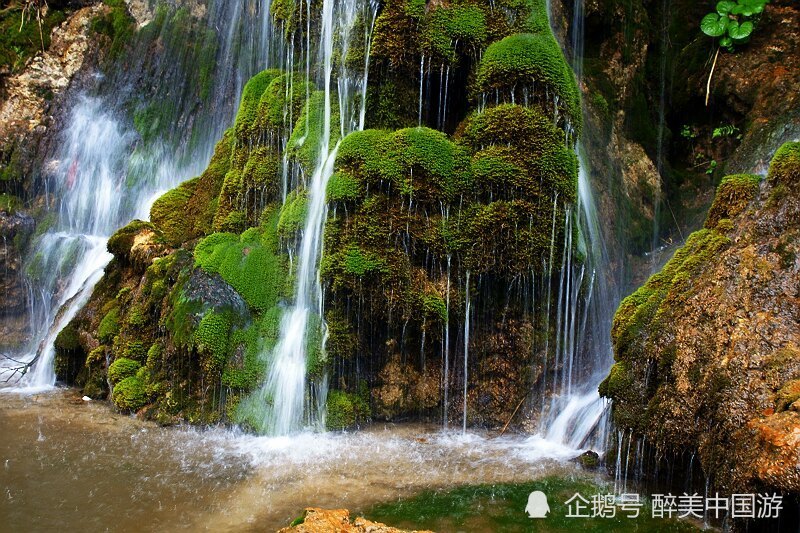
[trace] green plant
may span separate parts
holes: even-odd
[[[697,138],[697,133],[692,127],[687,124],[683,125],[680,133],[682,137],[688,140],[693,140]]]
[[[728,137],[733,136],[739,132],[739,128],[731,124],[718,127],[713,130],[712,139],[716,139],[722,137]],[[741,137],[740,135],[736,137]]]
[[[734,50],[735,45],[740,45],[746,43],[754,30],[760,16],[769,0],[723,0],[717,3],[715,12],[709,13],[701,20],[701,29],[708,36],[720,39],[719,44],[730,51]]]

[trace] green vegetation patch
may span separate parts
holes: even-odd
[[[567,518],[569,507],[566,503],[577,493],[590,501],[593,495],[613,494],[613,486],[587,478],[550,476],[539,480],[517,484],[500,484],[463,486],[458,488],[424,492],[414,497],[376,505],[363,513],[368,519],[390,524],[394,527],[413,529],[430,529],[436,531],[486,531],[527,532],[532,530],[550,532],[572,532],[577,528],[583,531],[600,532],[635,531],[669,532],[698,531],[691,524],[672,519],[651,518],[650,505],[644,501],[637,518],[629,518],[627,513],[620,511],[612,518]],[[547,517],[533,520],[525,512],[529,495],[535,491],[542,491],[546,496],[550,512]],[[588,509],[591,514],[591,502]]]
[[[550,32],[546,32],[539,34],[519,34],[509,36],[489,46],[483,56],[476,73],[476,87],[479,93],[483,93],[493,96],[497,93],[504,95],[514,92],[516,101],[523,101],[522,88],[529,88],[531,100],[547,93],[551,101],[557,97],[559,101],[557,107],[568,115],[570,123],[579,132],[581,122],[580,95],[574,75],[566,61],[557,42]],[[549,106],[552,102],[540,101],[540,105]]]
[[[194,251],[195,265],[210,273],[217,273],[241,295],[251,308],[261,311],[267,310],[276,304],[284,289],[286,277],[286,269],[284,261],[280,253],[277,235],[278,211],[274,209],[264,225],[258,228],[252,228],[239,235],[228,233],[214,233],[198,243]]]

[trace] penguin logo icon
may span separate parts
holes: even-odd
[[[546,518],[546,516],[550,511],[546,495],[540,491],[533,491],[529,495],[525,511],[530,518]]]

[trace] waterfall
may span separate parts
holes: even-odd
[[[56,133],[55,150],[45,155],[47,162],[42,170],[48,197],[56,200],[49,213],[54,223],[33,241],[24,268],[33,293],[30,306],[30,341],[16,353],[4,354],[0,364],[0,382],[6,381],[17,390],[30,391],[50,388],[55,384],[54,339],[86,302],[112,256],[105,248],[111,234],[134,218],[147,218],[152,202],[165,191],[198,174],[207,166],[217,141],[233,119],[243,85],[254,74],[268,65],[273,55],[281,53],[280,46],[273,50],[267,0],[211,1],[206,18],[194,21],[196,35],[212,35],[208,47],[196,50],[185,45],[193,36],[180,33],[190,16],[187,9],[163,13],[136,34],[124,56],[113,63],[119,67],[92,77],[93,83],[70,96],[64,129]],[[158,104],[159,134],[148,139],[149,131],[138,131],[129,109],[152,104],[139,98],[149,90]],[[198,65],[208,65],[208,91],[200,108],[189,91],[196,90]],[[150,50],[156,42],[163,49],[156,55]]]
[[[352,31],[358,14],[368,11],[367,20],[374,21],[378,6],[373,3],[366,5],[360,0],[346,0],[341,2],[323,0],[321,16],[321,32],[319,54],[322,60],[322,87],[324,91],[324,110],[320,144],[316,166],[306,187],[308,202],[298,256],[294,303],[282,318],[278,343],[272,353],[266,380],[257,396],[272,404],[264,406],[263,427],[269,434],[284,435],[300,428],[303,420],[306,391],[306,367],[307,345],[310,327],[321,327],[324,351],[325,328],[323,314],[322,290],[319,280],[319,262],[323,246],[324,226],[327,214],[326,188],[333,173],[338,144],[332,142],[334,132],[342,137],[364,126],[366,85],[369,66],[367,55],[362,73],[349,74],[344,59],[354,38],[363,37],[368,51],[372,25],[363,36],[354,36]],[[340,59],[340,69],[335,88],[338,99],[339,124],[332,124],[333,68],[335,59]],[[317,391],[318,411],[324,404],[324,391]],[[361,97],[357,114],[351,107],[356,96]],[[311,320],[312,313],[319,320]],[[314,413],[307,413],[312,420]]]
[[[610,335],[613,316],[620,299],[611,272],[611,262],[599,218],[589,176],[589,166],[582,145],[578,142],[577,150],[579,162],[578,187],[578,200],[574,215],[567,218],[564,257],[557,298],[555,369],[557,373],[551,386],[551,398],[549,404],[543,401],[540,430],[545,439],[575,448],[589,447],[599,450],[605,449],[607,415],[607,403],[599,395],[597,389],[613,363],[613,352]],[[573,69],[580,85],[582,75],[584,28],[584,0],[574,0],[571,43],[573,55]],[[585,252],[584,264],[572,264],[571,253],[573,245]],[[579,229],[579,243],[572,243],[572,224],[577,224]]]

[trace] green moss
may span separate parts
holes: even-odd
[[[119,307],[114,307],[105,314],[99,325],[97,332],[98,340],[103,344],[111,344],[115,336],[119,333],[120,327],[120,312]]]
[[[487,31],[484,11],[477,6],[465,5],[454,5],[450,6],[441,6],[431,9],[426,15],[421,37],[423,49],[428,57],[434,56],[453,63],[457,60],[456,51],[454,47],[456,43],[470,48],[473,53],[477,53],[487,36]]]
[[[4,211],[12,215],[18,210],[22,207],[22,200],[15,196],[6,193],[2,193],[0,196],[0,211]]]
[[[274,209],[262,228],[252,228],[239,236],[228,233],[214,233],[198,243],[194,251],[195,265],[210,273],[217,273],[241,295],[251,308],[263,311],[275,305],[283,291],[286,275],[286,266],[278,248],[277,229],[279,212]]]
[[[275,77],[264,90],[259,100],[257,114],[254,125],[257,131],[264,135],[280,135],[294,125],[294,120],[300,116],[307,94],[314,90],[314,86],[304,81],[304,74],[289,72]]]
[[[481,93],[487,94],[492,99],[497,93],[510,100],[513,93],[515,101],[524,101],[523,88],[531,90],[530,99],[539,98],[538,103],[546,109],[551,109],[555,97],[559,98],[558,110],[567,116],[572,127],[579,133],[581,122],[580,97],[576,81],[555,38],[548,31],[541,34],[521,34],[509,36],[489,46],[483,56],[476,75],[476,88]],[[544,94],[549,94],[549,102],[542,99]]]
[[[292,191],[288,196],[280,211],[278,222],[277,231],[279,236],[284,239],[292,239],[302,228],[306,219],[307,211],[307,195],[304,189],[301,191]]]
[[[773,185],[783,185],[792,190],[797,190],[800,179],[800,142],[789,142],[782,145],[776,152],[771,162],[767,179]]]
[[[379,130],[368,130],[351,134],[341,143],[337,158],[337,167],[365,183],[383,184],[389,183],[398,188],[400,193],[422,201],[436,201],[454,198],[469,188],[471,177],[468,154],[464,148],[454,143],[443,133],[425,127],[419,128],[409,128],[390,133]]]
[[[423,304],[422,306],[427,319],[435,320],[441,323],[446,323],[448,318],[447,313],[447,308],[446,303],[440,295],[436,294],[425,294],[423,297]]]
[[[66,19],[66,13],[62,10],[52,6],[42,20],[41,34],[34,10],[23,19],[21,3],[6,3],[0,14],[0,70],[6,70],[11,73],[19,72],[25,65],[29,59],[41,51],[49,48],[52,30]]]
[[[351,428],[357,425],[368,421],[371,415],[369,405],[363,398],[358,395],[338,390],[333,390],[329,392],[326,404],[326,427],[330,430],[341,430]]]
[[[317,90],[311,93],[310,97],[305,104],[288,141],[287,150],[290,156],[301,165],[308,175],[312,173],[317,164],[322,148],[324,124],[325,92]],[[332,99],[331,108],[330,124],[335,125],[331,128],[331,137],[329,141],[329,148],[333,148],[339,139],[339,128],[334,126],[339,123],[338,103]]]
[[[182,184],[166,193],[156,200],[150,210],[150,218],[152,222],[163,234],[166,241],[173,246],[179,245],[192,237],[191,230],[191,220],[188,216],[187,208],[198,182],[198,178],[182,183]]]
[[[203,369],[208,374],[221,372],[227,359],[229,339],[232,323],[230,313],[210,311],[203,316],[195,333],[195,345],[203,358]]]
[[[338,171],[329,180],[326,191],[328,202],[343,202],[354,201],[361,197],[363,193],[361,185],[358,179],[348,173],[343,171]]]
[[[110,40],[110,45],[108,49],[111,58],[116,58],[118,56],[134,34],[135,30],[135,22],[128,12],[126,4],[123,0],[104,0],[104,2],[110,9],[104,14],[99,15],[91,21],[90,27],[93,32],[107,36]]]
[[[112,400],[116,407],[122,410],[131,411],[135,411],[147,404],[148,400],[145,385],[139,377],[135,376],[130,376],[119,382],[113,389]]]
[[[705,224],[706,229],[718,227],[722,219],[732,219],[739,215],[758,194],[761,177],[756,175],[740,175],[730,175],[723,178],[717,189],[714,201],[709,211]]]
[[[258,111],[262,96],[266,89],[275,78],[281,75],[281,71],[274,69],[262,71],[251,78],[246,84],[242,92],[240,106],[236,116],[235,125],[236,136],[241,139],[249,137],[254,131],[255,122],[258,117]]]
[[[121,357],[112,362],[108,369],[108,377],[112,384],[116,384],[123,380],[132,376],[135,376],[141,367],[140,363],[134,360],[125,357]]]
[[[277,342],[280,331],[280,323],[284,308],[276,305],[258,316],[249,326],[243,329],[234,329],[231,333],[229,345],[228,361],[222,376],[222,384],[234,389],[248,391],[256,387],[263,380],[269,355]]]
[[[80,339],[77,331],[74,326],[69,325],[60,331],[57,336],[54,343],[56,350],[63,351],[73,351],[81,349],[80,343]]]
[[[571,148],[564,143],[565,135],[562,129],[554,125],[552,119],[544,115],[539,109],[510,104],[503,104],[472,115],[464,130],[462,141],[476,151],[473,161],[473,168],[476,175],[475,183],[483,191],[494,191],[492,197],[496,199],[498,191],[512,197],[519,197],[520,193],[534,198],[539,192],[550,197],[556,194],[565,201],[571,202],[576,200],[578,165],[577,156]]]
[[[363,513],[368,519],[391,524],[395,527],[412,530],[428,529],[438,531],[538,531],[549,533],[574,531],[578,528],[582,530],[597,533],[648,531],[671,532],[689,532],[698,530],[695,526],[682,520],[652,517],[649,502],[644,498],[637,518],[629,518],[634,514],[617,508],[614,517],[591,519],[570,518],[568,501],[578,493],[591,501],[591,495],[613,494],[614,487],[605,482],[600,482],[594,477],[571,474],[563,476],[551,476],[524,483],[471,485],[439,490],[428,490],[412,497],[378,504]],[[546,518],[533,520],[524,512],[530,493],[541,490],[547,497],[550,510]]]

